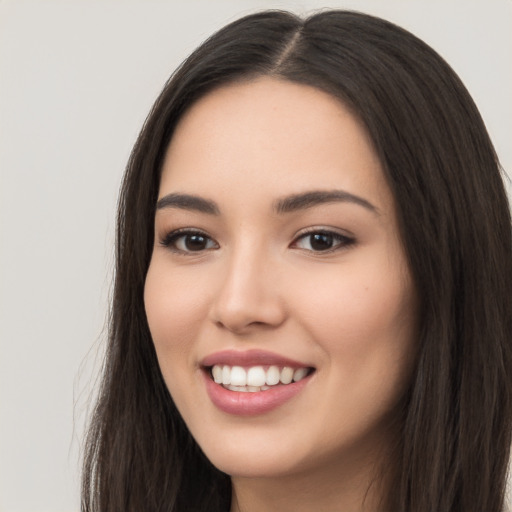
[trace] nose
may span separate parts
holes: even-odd
[[[211,308],[211,318],[216,325],[236,334],[246,334],[256,329],[276,328],[286,320],[286,311],[283,298],[284,294],[279,285],[277,265],[272,263],[271,258],[265,256],[260,252],[248,249],[248,251],[240,251],[224,261],[223,271],[219,273],[219,286]]]

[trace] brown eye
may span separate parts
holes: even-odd
[[[218,248],[218,245],[209,237],[205,233],[190,231],[183,231],[181,230],[177,232],[171,233],[162,241],[162,245],[176,252],[187,253],[204,251]]]
[[[294,245],[295,247],[314,252],[325,252],[334,250],[351,245],[354,241],[353,239],[335,232],[323,231],[316,231],[314,232],[307,233],[298,238]]]
[[[327,250],[332,248],[334,244],[334,240],[332,235],[323,233],[316,233],[309,236],[310,240],[309,241],[312,250],[319,251]]]
[[[176,241],[176,245],[180,250],[197,251],[205,250],[208,245],[208,240],[205,236],[198,234],[193,234],[189,235],[185,235],[180,238]]]

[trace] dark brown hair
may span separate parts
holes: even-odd
[[[82,510],[94,512],[162,511],[227,512],[231,497],[229,477],[212,466],[192,439],[176,409],[161,376],[144,312],[143,289],[152,251],[154,215],[164,154],[180,116],[199,98],[221,85],[258,76],[270,76],[319,88],[340,99],[363,121],[379,156],[396,203],[400,233],[421,304],[417,367],[396,429],[400,441],[395,448],[396,479],[385,500],[398,512],[498,512],[502,511],[511,433],[512,249],[510,213],[497,158],[478,111],[461,81],[439,55],[410,33],[382,19],[348,11],[325,11],[303,19],[283,11],[267,11],[232,22],[201,45],[171,77],[150,113],[130,157],[120,196],[117,230],[117,261],[108,348],[101,391],[88,434],[84,466]]]

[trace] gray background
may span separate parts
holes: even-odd
[[[128,155],[148,110],[170,72],[211,32],[241,15],[265,8],[288,8],[301,13],[327,6],[352,8],[388,18],[417,34],[441,53],[461,76],[480,108],[505,169],[512,170],[512,0],[436,0],[270,1],[256,0],[186,1],[1,0],[0,4],[0,512],[73,511],[79,510],[78,485],[80,442],[102,351],[113,260],[114,213],[118,187]]]

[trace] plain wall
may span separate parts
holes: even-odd
[[[198,1],[13,0],[0,2],[0,510],[4,512],[78,511],[79,507],[79,453],[89,398],[101,359],[112,269],[115,208],[118,188],[128,155],[150,106],[172,70],[211,32],[237,17],[264,8],[285,8],[305,12],[322,7],[352,8],[390,19],[417,34],[443,55],[462,78],[480,108],[505,169],[512,171],[512,2],[508,0],[430,0],[272,1],[242,0]]]

